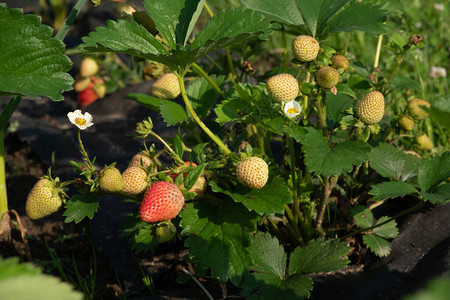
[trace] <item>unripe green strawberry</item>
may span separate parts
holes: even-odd
[[[422,106],[428,108],[431,106],[430,103],[424,100],[415,98],[409,101],[408,104],[409,113],[412,118],[416,120],[421,120],[427,117],[428,113],[420,107]]]
[[[316,59],[320,49],[320,46],[317,40],[310,36],[304,35],[300,35],[295,38],[292,44],[293,53],[296,58],[302,62],[310,62]]]
[[[26,213],[30,219],[39,219],[49,215],[59,210],[63,203],[63,196],[59,193],[59,189],[55,187],[55,186],[50,180],[45,178],[41,178],[34,186],[28,196],[26,203]]]
[[[88,88],[91,83],[91,78],[89,77],[85,77],[77,76],[74,85],[74,90],[78,93]]]
[[[349,61],[345,56],[338,54],[337,54],[333,56],[331,60],[332,62],[332,66],[336,69],[343,69],[344,72],[348,70],[349,66]]]
[[[413,119],[407,116],[403,116],[399,119],[398,123],[401,128],[406,131],[412,131],[414,127],[415,123]]]
[[[385,107],[384,97],[382,93],[377,91],[373,91],[363,96],[365,97],[357,102],[356,107],[356,113],[362,122],[368,125],[372,125],[377,123],[383,118],[384,112],[384,105]]]
[[[159,243],[165,243],[173,240],[176,234],[176,228],[174,224],[172,222],[168,221],[169,222],[163,222],[159,224],[155,227],[154,232],[156,239]]]
[[[122,177],[125,184],[122,193],[129,195],[138,195],[144,192],[147,187],[147,172],[143,169],[139,167],[129,167],[122,173]]]
[[[99,184],[101,190],[107,193],[120,193],[124,189],[125,185],[124,181],[120,172],[117,168],[110,166],[109,167],[105,167],[100,173]]]
[[[184,197],[178,186],[173,183],[164,181],[158,181],[149,186],[144,194],[139,211],[139,215],[142,220],[149,223],[171,220],[179,214],[184,204]]]
[[[290,101],[294,99],[298,96],[299,91],[299,87],[297,79],[293,76],[284,72],[283,74],[279,74],[271,77],[267,80],[266,84],[269,96],[275,101],[281,103]]]
[[[134,11],[132,15],[136,22],[144,27],[148,31],[153,35],[155,35],[159,32],[158,31],[154,22],[151,17],[150,17],[146,11]]]
[[[177,76],[173,73],[165,73],[154,82],[150,90],[153,95],[160,98],[165,99],[173,99],[177,97],[181,92],[179,82]]]
[[[87,57],[83,59],[80,65],[80,76],[83,77],[90,77],[94,75],[98,72],[99,68],[97,63],[93,58]]]
[[[267,164],[262,158],[256,157],[249,157],[241,161],[240,161],[236,167],[236,174],[238,181],[247,186],[254,189],[259,189],[265,186],[267,182],[269,174],[269,169]]]
[[[316,72],[316,80],[320,87],[327,88],[327,89],[336,86],[339,81],[339,72],[335,69],[331,67],[327,66],[325,66],[321,68]]]
[[[147,168],[152,165],[153,165],[153,160],[147,155],[143,152],[138,152],[140,153],[135,154],[128,164],[128,168],[131,167],[139,167],[141,166],[146,169]]]
[[[95,93],[100,99],[104,97],[106,93],[106,86],[104,81],[102,78],[94,76],[93,75],[91,79],[94,84],[92,88]]]
[[[417,148],[423,150],[432,150],[434,146],[428,135],[424,134],[421,135],[416,137]]]

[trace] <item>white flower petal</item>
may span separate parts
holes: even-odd
[[[93,125],[94,123],[92,122],[93,118],[92,115],[86,112],[84,115],[81,111],[81,110],[78,109],[73,112],[69,112],[67,115],[71,123],[78,127],[81,131]]]
[[[286,103],[283,110],[286,116],[290,118],[293,118],[297,116],[301,113],[301,109],[302,110],[300,105],[297,101],[293,100],[291,101]]]

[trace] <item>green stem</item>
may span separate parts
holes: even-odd
[[[287,71],[288,61],[287,48],[287,44],[286,33],[283,25],[282,30],[282,39],[283,51],[284,69],[284,73],[288,72]]]
[[[322,96],[318,97],[317,100],[316,104],[317,110],[319,117],[320,123],[322,130],[323,135],[326,139],[328,136],[328,134],[326,120],[326,107],[325,102],[326,98],[326,93],[324,92],[322,92]]]
[[[215,83],[207,73],[199,66],[195,63],[193,63],[192,66],[201,76],[207,80],[207,81],[214,89],[219,95],[222,99],[226,99],[226,98],[219,86]]]
[[[323,190],[323,194],[319,206],[319,210],[317,214],[317,217],[315,225],[316,230],[320,228],[322,224],[325,212],[327,206],[329,201],[329,197],[334,187],[337,182],[338,177],[336,176],[331,176],[333,177],[326,178],[324,184]]]
[[[381,51],[382,42],[383,38],[383,34],[382,34],[378,36],[378,40],[377,45],[376,52],[374,60],[374,66],[373,64],[374,71],[377,67],[378,69],[379,62]]]
[[[343,51],[342,50],[342,55],[344,55],[345,56],[348,49],[349,41],[350,41],[351,33],[349,33],[351,32],[347,33],[347,35]]]
[[[403,55],[399,57],[398,57],[395,65],[391,72],[389,77],[385,85],[387,88],[391,82],[393,77],[402,61],[404,57],[404,55]]]
[[[90,160],[88,155],[85,149],[81,139],[81,131],[82,130],[78,129],[78,139],[80,146],[81,152],[84,157],[84,159],[87,163],[90,170],[94,170],[94,167],[91,161]]]
[[[159,135],[152,131],[150,131],[149,134],[153,136],[159,140],[165,147],[179,164],[184,164],[184,162],[176,153],[165,141],[166,140],[162,139]]]
[[[184,101],[186,107],[189,112],[201,129],[213,140],[226,155],[228,155],[232,154],[232,153],[224,143],[208,128],[198,116],[192,106],[187,96],[184,83],[184,75],[182,74],[176,73],[179,81],[181,92],[182,97]]]
[[[66,19],[60,30],[59,30],[55,36],[55,38],[60,40],[62,41],[65,37],[71,26],[80,13],[83,7],[87,0],[78,0],[78,1],[69,14]]]
[[[295,165],[296,167],[295,157],[295,153],[293,140],[291,137],[287,137],[287,141],[289,150],[291,167],[290,166],[292,185],[293,196],[294,202],[294,206],[297,200],[297,191],[296,176]]]
[[[0,220],[2,219],[4,212],[5,214],[8,210],[7,193],[6,186],[5,168],[4,151],[4,142],[3,129],[5,128],[0,128]]]
[[[303,100],[303,110],[304,118],[306,118],[308,113],[309,103],[308,99],[308,95],[304,95]],[[306,72],[305,83],[309,83],[311,78],[311,76],[310,72]]]
[[[233,80],[236,84],[238,81],[238,76],[234,67],[234,65],[231,56],[230,52],[229,47],[225,47],[226,56],[227,60],[230,70]]]
[[[291,209],[288,205],[285,204],[284,206],[285,208],[286,216],[289,222],[297,240],[301,246],[304,246],[305,244],[301,233],[299,229],[299,226],[297,220],[294,216]]]

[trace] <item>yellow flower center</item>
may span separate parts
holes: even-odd
[[[290,108],[286,111],[290,114],[293,114],[298,113],[298,110],[294,108]]]
[[[80,126],[86,125],[86,120],[82,118],[75,118],[75,123]]]

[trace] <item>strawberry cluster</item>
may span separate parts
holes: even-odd
[[[106,93],[106,86],[104,80],[97,75],[99,67],[96,61],[93,58],[87,57],[82,60],[80,67],[80,71],[77,77],[74,85],[74,89],[77,93],[77,102],[79,107],[82,108],[87,106],[104,97]]]

